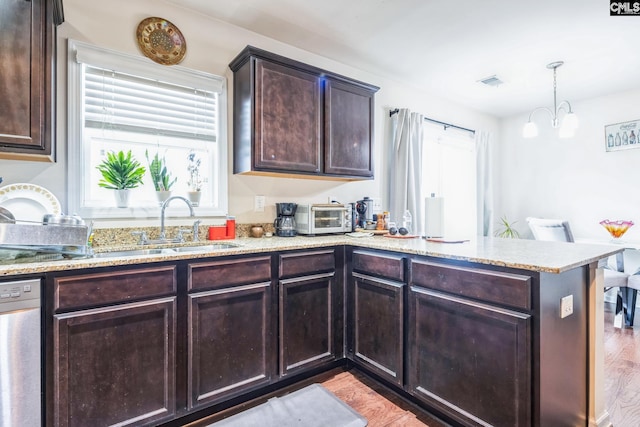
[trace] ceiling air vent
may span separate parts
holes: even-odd
[[[484,78],[480,80],[477,82],[482,83],[488,86],[496,87],[504,83],[502,80],[495,75],[492,75],[492,76]]]

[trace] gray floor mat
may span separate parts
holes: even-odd
[[[304,388],[278,398],[273,398],[262,404],[212,424],[207,427],[322,427],[363,427],[367,425],[367,420],[320,384],[313,384]]]

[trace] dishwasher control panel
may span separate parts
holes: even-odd
[[[35,300],[40,300],[40,286],[41,281],[38,279],[28,279],[30,280],[25,280],[6,282],[0,282],[0,304],[4,305],[6,303],[17,303]],[[1,308],[6,309],[6,306]]]

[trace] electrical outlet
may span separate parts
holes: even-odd
[[[256,195],[254,199],[254,211],[257,212],[264,212],[265,208],[266,201],[266,197],[262,195]]]
[[[573,314],[573,295],[569,295],[562,298],[560,304],[560,318],[565,318]]]
[[[372,198],[372,208],[373,212],[381,212],[383,211],[381,199],[379,198]]]

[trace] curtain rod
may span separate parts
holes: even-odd
[[[445,130],[449,127],[450,127],[465,131],[475,134],[475,130],[470,129],[461,127],[456,125],[440,121],[426,117],[424,117],[424,120],[427,121],[437,124],[439,124],[443,126]],[[389,116],[391,117],[395,114],[399,112],[399,108],[397,108],[390,111]]]

